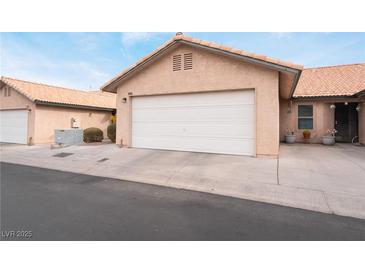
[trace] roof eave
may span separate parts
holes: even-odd
[[[317,101],[324,100],[355,100],[359,99],[359,96],[353,95],[347,95],[349,96],[341,95],[334,95],[330,96],[298,96],[292,97],[293,102],[294,101],[309,100],[319,100]]]
[[[112,111],[116,108],[102,107],[92,106],[82,105],[70,104],[54,102],[51,102],[39,100],[35,100],[34,103],[36,103],[38,105],[54,106],[59,107],[66,107],[71,108],[86,109],[103,111]]]

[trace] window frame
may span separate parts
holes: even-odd
[[[314,130],[314,104],[298,104],[297,113],[297,126],[298,130]],[[310,116],[306,116],[300,115],[300,110],[299,112],[300,107],[308,107],[309,105],[312,109],[312,115]],[[300,128],[300,122],[298,122],[302,119],[307,120],[311,119],[312,121],[312,127],[310,128]]]

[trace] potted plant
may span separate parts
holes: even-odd
[[[295,143],[296,139],[296,136],[293,130],[289,130],[289,128],[286,132],[285,139],[286,143],[291,144]]]
[[[335,143],[335,135],[337,132],[337,130],[335,129],[328,129],[326,135],[322,136],[322,144],[327,145],[334,145]]]
[[[309,142],[309,140],[311,136],[311,132],[307,129],[303,131],[303,138],[305,142]]]

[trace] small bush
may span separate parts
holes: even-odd
[[[102,142],[103,138],[103,131],[98,128],[91,127],[84,130],[84,132],[83,136],[84,142],[88,143],[97,142]]]
[[[107,128],[107,135],[110,140],[114,143],[116,142],[116,123],[114,123],[110,124]]]

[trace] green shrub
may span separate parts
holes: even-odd
[[[110,140],[114,143],[116,142],[116,123],[114,123],[110,124],[107,128],[107,135]]]
[[[103,138],[103,131],[98,128],[92,127],[84,130],[84,132],[83,136],[84,142],[88,143],[97,142],[102,142]]]

